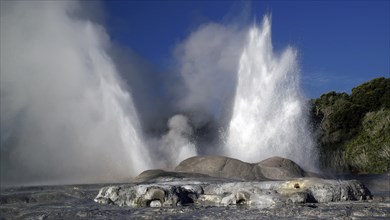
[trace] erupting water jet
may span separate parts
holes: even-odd
[[[261,28],[254,26],[249,30],[247,43],[240,58],[238,73],[238,81],[231,120],[227,132],[225,151],[226,155],[250,162],[256,162],[272,156],[279,156],[289,158],[306,168],[313,169],[315,165],[315,154],[306,116],[303,97],[300,92],[299,83],[299,70],[296,59],[297,52],[289,47],[279,56],[274,53],[271,40],[271,21],[266,15]]]

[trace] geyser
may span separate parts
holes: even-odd
[[[144,77],[142,69],[127,68],[132,62],[121,62],[109,56],[113,47],[105,30],[102,26],[87,19],[80,3],[73,1],[58,1],[27,2],[1,2],[0,58],[1,64],[1,184],[56,184],[124,181],[149,168],[172,168],[187,157],[199,154],[223,154],[249,162],[257,162],[268,157],[277,156],[289,158],[305,168],[312,168],[315,160],[304,108],[304,100],[299,91],[299,70],[296,60],[296,51],[291,48],[286,49],[280,56],[273,53],[269,18],[265,17],[262,28],[252,27],[247,34],[245,29],[213,23],[201,26],[177,47],[179,80],[171,80],[168,84],[176,93],[165,99],[177,102],[161,110],[153,101],[161,98],[158,93],[153,97],[137,90],[137,101],[147,97],[154,106],[143,107],[143,123],[153,121],[145,116],[156,114],[159,121],[166,121],[168,116],[172,116],[167,125],[167,130],[147,133],[144,140],[132,95],[126,88],[117,69],[128,71],[142,79],[157,80],[152,77]],[[204,127],[206,132],[213,133],[208,143],[201,142],[197,136]],[[219,127],[225,130],[225,144],[215,144]],[[177,78],[175,71],[166,78]],[[152,130],[159,125],[148,126]],[[155,85],[161,81],[146,84]],[[157,93],[153,88],[147,91]],[[127,63],[126,68],[119,63]]]
[[[110,43],[107,35],[103,27],[82,18],[84,14],[77,1],[50,1],[36,2],[16,1],[14,2],[1,2],[1,157],[1,184],[37,184],[82,183],[108,181],[121,181],[146,169],[151,165],[147,149],[143,143],[136,111],[131,96],[121,84],[116,68],[107,53]]]
[[[248,162],[257,162],[272,156],[279,156],[291,159],[307,169],[315,169],[316,158],[308,125],[303,97],[300,92],[299,81],[299,70],[296,59],[297,52],[290,47],[286,49],[279,55],[274,54],[271,39],[271,26],[270,19],[265,15],[261,28],[254,26],[249,31],[246,45],[241,55],[238,70],[236,94],[234,100],[232,117],[227,130],[227,137],[225,149],[225,154]]]

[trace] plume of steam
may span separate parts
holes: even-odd
[[[185,159],[197,155],[197,150],[195,144],[190,140],[193,136],[193,129],[190,125],[188,119],[183,115],[177,114],[179,115],[175,115],[168,120],[168,132],[161,137],[161,139],[154,140],[154,144],[156,147],[155,151],[157,155],[155,159],[158,161],[160,167],[172,168]]]
[[[213,23],[201,26],[195,31],[181,44],[176,49],[175,53],[178,60],[178,68],[184,83],[184,92],[178,103],[179,110],[187,112],[191,115],[191,119],[196,127],[200,127],[212,119],[221,123],[225,122],[229,117],[232,99],[235,93],[239,57],[243,46],[245,35],[243,31],[234,26],[230,26]]]
[[[147,149],[143,144],[138,117],[130,94],[126,92],[120,82],[116,67],[107,53],[110,43],[104,28],[83,18],[79,3],[71,1],[25,1],[5,2],[1,1],[1,60],[1,184],[24,183],[46,184],[63,183],[79,183],[109,181],[121,181],[149,167],[150,163]]]
[[[135,53],[130,49],[117,44],[111,44],[110,55],[115,63],[119,73],[130,89],[134,101],[143,130],[147,135],[151,134],[158,135],[166,129],[167,120],[172,116],[174,111],[171,104],[175,101],[170,93],[169,88],[173,88],[173,85],[178,83],[174,79],[173,81],[171,72],[157,68],[147,60]]]

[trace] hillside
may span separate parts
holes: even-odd
[[[352,94],[342,93],[338,93],[333,91],[322,95],[317,99],[311,100],[312,107],[311,112],[313,127],[317,140],[320,156],[320,161],[322,169],[334,172],[371,173],[384,173],[389,171],[390,163],[390,79],[381,77],[362,84],[352,89]]]

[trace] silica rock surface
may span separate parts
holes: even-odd
[[[268,207],[276,204],[285,203],[321,203],[371,199],[371,193],[364,185],[357,181],[353,180],[330,180],[315,178],[300,178],[287,181],[249,181],[241,182],[237,181],[227,182],[202,181],[200,182],[195,179],[189,180],[174,180],[152,183],[145,183],[103,187],[95,199],[96,202],[104,204],[115,204],[120,206],[141,207],[163,206],[164,207],[179,206],[191,204],[223,206],[240,204],[251,205],[258,205]]]
[[[0,219],[139,219],[276,219],[300,219],[304,218],[315,219],[388,219],[390,210],[389,175],[351,176],[340,176],[346,180],[333,180],[309,176],[306,172],[302,172],[303,177],[298,177],[274,180],[269,176],[264,180],[244,180],[227,172],[225,165],[224,174],[217,177],[217,173],[197,173],[189,171],[179,171],[149,170],[141,174],[131,183],[106,186],[101,184],[87,185],[18,187],[8,188],[0,188]],[[280,158],[276,158],[259,164],[277,168],[286,171],[286,165],[291,163]],[[355,180],[349,180],[356,177],[365,184]],[[272,178],[281,178],[279,174]],[[227,174],[234,177],[228,179]],[[220,172],[218,167],[215,172]],[[371,193],[365,186],[369,187]]]
[[[136,178],[134,183],[103,187],[95,198],[95,202],[106,204],[113,204],[121,206],[140,207],[173,207],[192,204],[204,206],[215,206],[242,205],[268,207],[280,204],[291,204],[320,203],[363,200],[371,199],[371,193],[363,184],[356,180],[332,180],[315,177],[311,177],[296,164],[292,161],[284,158],[275,157],[253,164],[243,162],[232,158],[217,156],[207,156],[189,158],[178,165],[173,172],[158,170],[151,170],[143,172]]]

